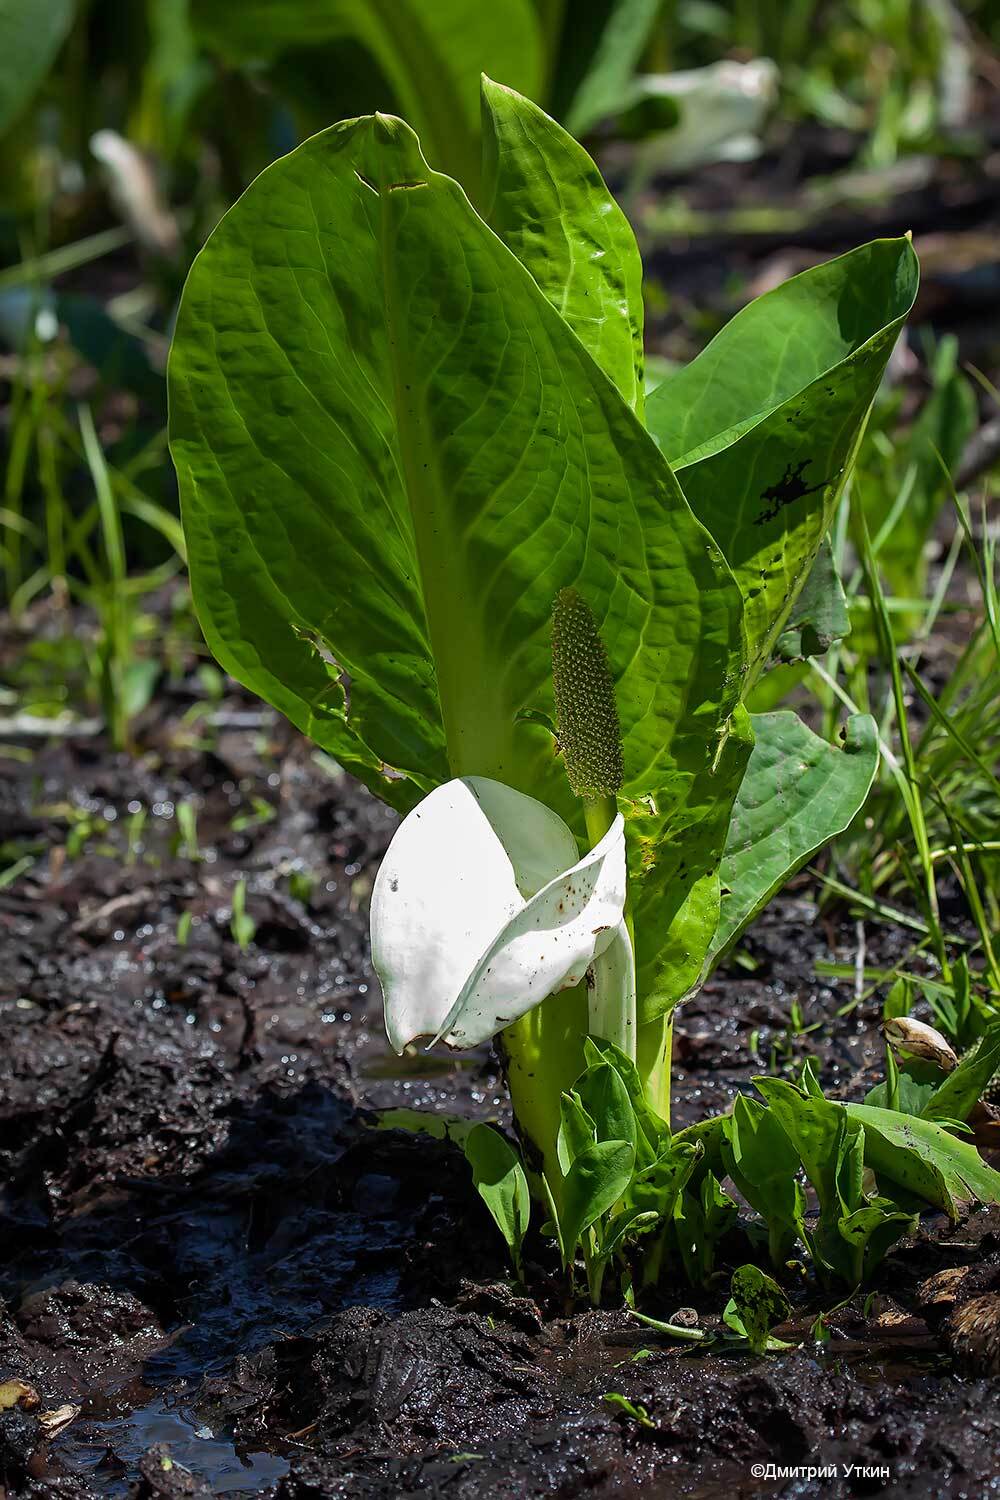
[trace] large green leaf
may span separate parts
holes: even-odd
[[[609,192],[594,162],[574,139],[539,108],[509,88],[483,80],[484,167],[482,195],[486,220],[516,255],[630,405],[641,417],[643,404],[643,328],[642,265],[632,228]]]
[[[75,0],[19,0],[3,0],[0,4],[0,132],[5,131],[30,100],[44,79],[69,31],[74,16]]]
[[[643,414],[641,262],[633,233],[587,153],[553,120],[513,91],[484,82],[485,197],[487,220],[532,274],[542,291],[639,415]],[[724,746],[703,767],[687,794],[687,814],[675,821],[669,846],[660,846],[658,877],[635,892],[640,1022],[654,1020],[696,986],[719,918],[720,884],[718,872],[734,799],[748,759],[751,740],[747,721],[741,714],[728,726]],[[659,819],[646,820],[637,804],[631,830],[632,876],[641,876],[649,847],[660,844]]]
[[[194,18],[200,34],[226,58],[241,62],[270,61],[295,48],[300,50],[343,38],[357,39],[371,52],[391,90],[391,97],[368,100],[368,110],[398,108],[416,128],[433,163],[453,173],[474,193],[479,175],[479,83],[483,70],[530,95],[539,92],[544,74],[543,42],[533,0],[494,0],[486,6],[467,0],[371,0],[194,0]]]
[[[877,241],[796,277],[744,307],[692,363],[667,377],[647,401],[646,423],[679,476],[689,502],[717,540],[738,579],[745,601],[750,683],[760,671],[805,579],[844,484],[867,413],[893,346],[917,291],[917,262],[908,239]]]
[[[179,476],[194,592],[206,637],[227,669],[284,712],[387,800],[404,809],[449,774],[487,774],[540,798],[582,827],[545,720],[553,718],[549,613],[557,590],[574,585],[592,609],[608,652],[621,721],[632,862],[641,900],[655,907],[677,875],[677,848],[690,850],[682,892],[718,859],[698,838],[734,777],[710,774],[738,696],[742,664],[739,589],[652,440],[525,269],[478,217],[455,182],[430,170],[411,131],[399,121],[378,117],[334,127],[267,170],[220,224],[192,270],[180,308],[170,367],[171,444]],[[652,967],[667,924],[662,917],[640,929],[639,964]]]
[[[865,802],[878,767],[878,741],[875,721],[867,715],[852,716],[845,726],[843,747],[830,744],[812,732],[794,712],[786,710],[752,716],[755,745],[735,804],[721,870],[723,889],[719,924],[712,946],[712,957],[717,960],[790,877],[825,843],[848,826]]]

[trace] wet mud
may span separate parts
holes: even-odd
[[[491,1052],[396,1060],[387,1049],[366,943],[366,898],[394,818],[272,715],[236,693],[205,706],[188,677],[139,726],[137,754],[116,757],[96,735],[40,747],[28,739],[1,763],[0,842],[24,868],[0,890],[0,1490],[3,1500],[226,1495],[318,1500],[328,1497],[717,1496],[818,1493],[812,1480],[755,1477],[753,1465],[839,1467],[822,1494],[992,1494],[1000,1453],[996,1350],[969,1334],[1000,1294],[1000,1217],[983,1210],[956,1227],[934,1218],[889,1257],[872,1294],[831,1315],[827,1342],[812,1342],[813,1319],[836,1298],[791,1275],[793,1352],[777,1357],[722,1356],[667,1342],[613,1308],[573,1313],[544,1243],[529,1244],[531,1298],[511,1291],[501,1245],[453,1145],[378,1127],[377,1110],[394,1105],[503,1120],[503,1089]],[[816,961],[852,966],[863,938],[869,963],[893,961],[905,937],[856,926],[816,907],[816,887],[802,880],[773,905],[744,945],[745,962],[715,977],[678,1023],[675,1093],[682,1123],[723,1107],[759,1072],[816,1057],[825,1086],[855,1099],[880,1075],[877,994],[856,1006],[852,978],[814,978]],[[710,1328],[725,1304],[729,1265],[704,1291],[666,1281],[648,1309],[663,1316],[690,1305]],[[253,937],[233,931],[233,889],[243,880]]]

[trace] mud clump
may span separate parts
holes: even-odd
[[[628,1338],[622,1319],[602,1315],[603,1334],[594,1339],[590,1316],[547,1328],[540,1340],[470,1315],[427,1309],[390,1320],[368,1308],[344,1313],[303,1356],[302,1385],[314,1382],[318,1403],[309,1427],[310,1455],[297,1459],[276,1490],[277,1500],[312,1500],[343,1495],[371,1500],[436,1493],[488,1500],[513,1500],[519,1496],[748,1495],[760,1492],[752,1479],[753,1464],[832,1466],[835,1472],[823,1492],[845,1497],[861,1493],[926,1494],[927,1475],[934,1474],[941,1493],[965,1494],[991,1482],[1000,1445],[1000,1414],[983,1405],[988,1386],[929,1380],[927,1369],[795,1352],[777,1360],[691,1355],[674,1348],[644,1347],[640,1358],[608,1340]],[[889,1476],[888,1482],[866,1483],[858,1467]],[[604,1400],[611,1391],[628,1405]]]
[[[106,1392],[140,1374],[146,1360],[168,1341],[154,1314],[125,1289],[70,1282],[27,1296],[18,1308],[17,1321],[23,1347],[34,1374],[47,1375],[50,1383],[59,1386],[62,1394],[80,1395],[99,1385]]]
[[[165,1446],[156,1445],[144,1455],[139,1464],[140,1480],[130,1491],[129,1500],[210,1500],[213,1490],[176,1462]]]

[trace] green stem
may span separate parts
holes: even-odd
[[[604,1257],[600,1255],[597,1248],[595,1231],[591,1229],[586,1231],[583,1237],[583,1249],[590,1300],[594,1307],[598,1307],[600,1303],[606,1264]]]
[[[583,984],[555,993],[502,1032],[498,1040],[517,1126],[528,1168],[537,1178],[543,1171],[558,1209],[560,1205],[561,1174],[556,1148],[561,1116],[561,1093],[570,1090],[584,1068],[583,1042],[588,1030],[587,985]]]
[[[625,963],[620,946],[616,946],[595,962],[594,982],[589,991],[589,1035],[614,1043],[631,1058],[635,1059],[636,1018],[634,986],[629,985],[626,1003],[622,1006],[619,997],[622,975],[614,975],[614,968]],[[618,812],[616,798],[610,794],[600,798],[584,800],[584,812],[588,838],[592,846],[596,845],[611,827]],[[630,903],[626,898],[625,919],[634,955],[634,936]]]
[[[671,1110],[671,1078],[673,1011],[663,1016],[639,1026],[637,1030],[636,1063],[649,1104],[669,1125]]]
[[[498,1040],[515,1117],[529,1169],[538,1177],[543,1171],[558,1210],[562,1175],[555,1150],[561,1119],[561,1094],[571,1089],[584,1068],[584,1040],[589,1034],[613,1041],[633,1059],[645,1035],[645,1053],[637,1061],[653,1106],[668,1117],[670,1040],[669,1019],[641,1028],[636,1025],[634,993],[625,1014],[603,1013],[586,983],[554,994],[503,1031]],[[611,796],[583,802],[589,842],[596,844],[611,827],[618,810],[615,797]],[[631,909],[626,903],[625,918],[634,947]]]
[[[617,802],[614,796],[608,795],[599,798],[584,800],[583,804],[585,821],[589,841],[592,847],[598,843],[611,827],[617,814]]]

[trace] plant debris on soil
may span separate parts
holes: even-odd
[[[980,1209],[959,1227],[932,1217],[888,1258],[871,1295],[830,1314],[827,1342],[812,1342],[814,1318],[836,1300],[790,1271],[794,1319],[778,1333],[802,1347],[778,1358],[712,1354],[665,1340],[618,1309],[573,1313],[545,1243],[528,1242],[530,1298],[510,1289],[502,1245],[453,1144],[380,1126],[375,1111],[391,1106],[505,1120],[503,1086],[492,1053],[391,1055],[367,948],[367,895],[395,818],[280,720],[235,690],[192,717],[200,691],[193,673],[160,694],[137,727],[138,754],[118,757],[95,735],[5,745],[0,843],[26,851],[19,875],[0,889],[0,1497],[16,1500],[120,1496],[447,1497],[750,1495],[777,1489],[753,1465],[838,1465],[823,1494],[981,1495],[993,1491],[999,1451],[1000,1214]],[[724,970],[680,1013],[674,1087],[681,1124],[721,1109],[758,1073],[816,1057],[825,1087],[856,1099],[881,1075],[878,1000],[853,1005],[853,982],[815,979],[816,960],[854,961],[858,927],[819,912],[804,881],[773,904],[743,945],[753,967]],[[692,1304],[706,1329],[718,1325],[737,1248],[712,1286],[700,1291],[667,1279],[649,1310],[664,1317]],[[233,890],[243,879],[253,938],[233,936]],[[898,935],[870,929],[867,954],[892,963]],[[810,1029],[789,1024],[793,1001]]]

